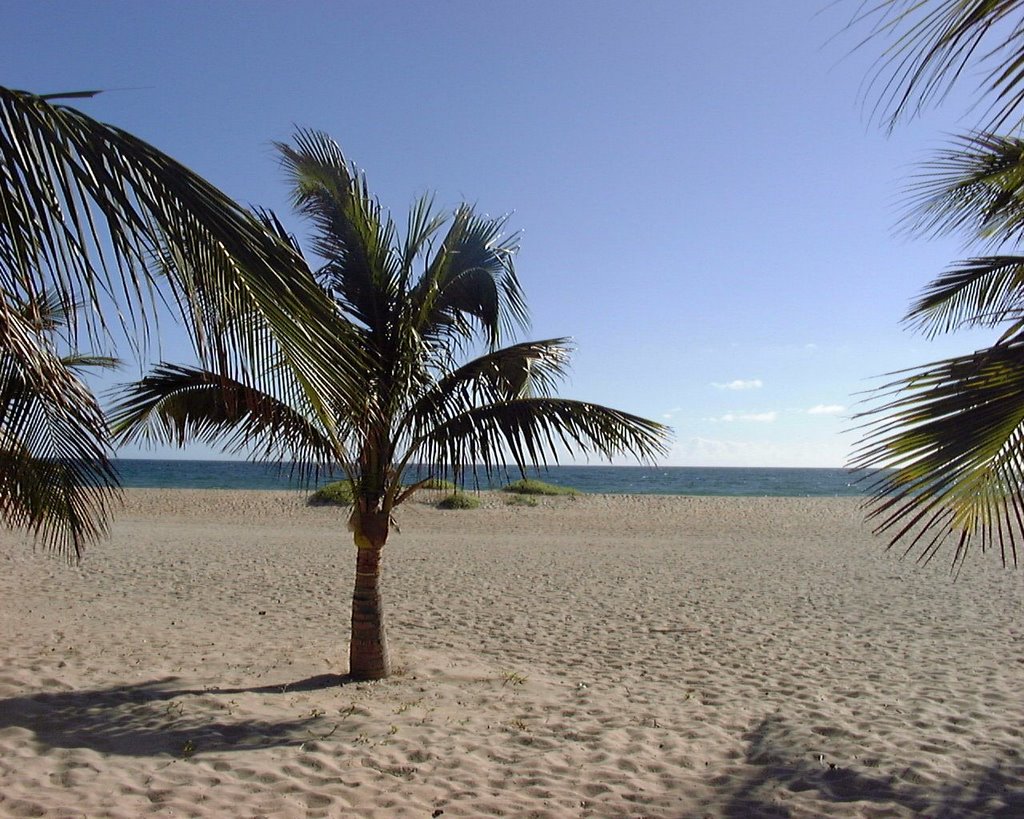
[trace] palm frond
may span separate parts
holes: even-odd
[[[940,151],[935,159],[925,164],[908,189],[908,212],[903,221],[904,227],[915,233],[941,235],[964,231],[969,238],[988,242],[997,246],[1020,237],[1024,228],[1024,140],[980,132],[958,137],[949,147]]]
[[[436,382],[432,382],[416,399],[405,413],[398,426],[399,434],[409,434],[414,437],[473,406],[491,404],[518,398],[553,396],[559,382],[565,377],[572,349],[570,339],[550,339],[516,344],[487,353],[443,374]]]
[[[981,98],[993,99],[985,116],[988,129],[1019,123],[1021,105],[1024,100],[1024,27],[1019,0],[871,0],[856,22],[868,21],[872,27],[869,39],[880,37],[894,40],[880,58],[870,83],[869,95],[878,97],[878,110],[892,127],[902,118],[915,115],[928,106],[943,99],[970,67],[985,70],[978,88]]]
[[[38,294],[32,299],[21,303],[15,302],[11,305],[37,333],[43,334],[53,333],[66,327],[69,321],[70,317],[67,307],[56,293],[45,291]]]
[[[923,331],[930,336],[967,326],[994,327],[1010,320],[1018,320],[1024,313],[1024,256],[1002,256],[974,258],[965,261],[931,282],[907,315],[906,320],[912,327]]]
[[[117,474],[105,455],[64,459],[36,455],[16,445],[0,445],[0,516],[8,528],[26,530],[40,542],[71,560],[80,560],[85,547],[106,535],[113,509],[119,501]],[[91,445],[97,441],[85,441],[79,426],[70,427],[50,422],[53,435],[80,433],[77,440],[66,438],[61,448],[74,449],[84,443]]]
[[[528,467],[557,463],[561,454],[569,451],[595,455],[609,460],[619,454],[629,454],[643,461],[651,461],[666,454],[669,430],[661,424],[610,408],[585,402],[547,397],[517,399],[478,407],[469,407],[424,432],[410,447],[411,459],[435,465],[440,474],[453,473],[460,481],[466,473],[481,468],[488,474],[510,459],[523,474]]]
[[[401,257],[402,279],[399,289],[403,293],[408,291],[410,282],[417,259],[428,252],[432,239],[447,222],[446,214],[435,212],[433,195],[427,194],[418,198],[409,212],[405,237],[402,244]]]
[[[365,327],[377,326],[388,305],[380,298],[392,294],[400,272],[394,251],[395,231],[393,223],[370,193],[364,176],[349,164],[338,145],[328,135],[312,130],[300,130],[294,136],[295,148],[285,143],[274,143],[293,188],[293,203],[300,214],[309,219],[314,228],[313,250],[327,262],[318,272],[319,280],[339,301],[348,314]]]
[[[344,460],[347,456],[331,433],[320,425],[311,406],[300,405],[304,395],[301,389],[293,390],[294,405],[255,387],[200,368],[161,364],[147,377],[123,388],[121,398],[110,412],[113,440],[119,444],[134,441],[156,444],[182,445],[192,440],[220,446],[224,452],[246,455],[254,459],[276,461],[294,460],[300,472],[317,469],[318,465]]]
[[[919,548],[921,560],[928,561],[949,541],[954,541],[953,567],[958,569],[975,541],[983,551],[998,544],[1004,561],[1017,559],[1017,543],[1024,531],[1024,389],[1024,342],[993,347],[910,371],[877,392],[878,405],[857,417],[865,421],[865,434],[850,463],[854,469],[869,470],[869,518],[878,521],[876,532],[890,536],[890,546],[901,540],[908,542],[907,553]]]
[[[504,335],[514,335],[516,330],[528,326],[529,316],[524,297],[514,266],[514,257],[518,250],[518,235],[503,236],[508,218],[491,219],[477,216],[469,206],[464,205],[455,212],[446,235],[430,264],[411,292],[412,314],[416,331],[425,338],[444,339],[451,336],[468,340],[478,329],[492,348],[499,346]]]
[[[254,214],[266,231],[289,246],[299,258],[304,258],[302,249],[296,237],[288,231],[281,220],[274,211],[268,208],[257,208],[252,209]]]
[[[122,365],[122,361],[115,357],[81,353],[73,353],[61,357],[61,363],[67,368],[75,372],[86,369],[95,369],[118,370]]]

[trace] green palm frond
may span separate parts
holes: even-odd
[[[398,430],[417,438],[421,433],[464,411],[469,407],[496,403],[518,398],[552,396],[566,373],[572,349],[569,339],[552,339],[520,343],[493,351],[446,372],[419,395],[399,423]]]
[[[998,543],[1005,563],[1009,555],[1016,563],[1024,500],[1024,360],[1024,342],[996,346],[914,370],[878,391],[878,405],[857,417],[866,421],[866,431],[850,466],[873,471],[869,480],[870,518],[878,521],[876,532],[888,534],[893,544],[900,540],[908,541],[907,552],[920,548],[922,560],[930,560],[948,540],[955,543],[953,566],[959,568],[972,544],[978,542],[982,551]]]
[[[879,61],[868,91],[879,98],[878,109],[892,126],[903,117],[916,114],[929,105],[943,99],[955,83],[970,69],[983,69],[978,89],[981,97],[994,98],[985,117],[990,129],[1019,123],[1021,105],[1024,100],[1024,17],[1018,0],[868,0],[857,22],[868,21],[872,28],[870,38],[882,37],[894,40]]]
[[[414,442],[412,449],[424,463],[436,464],[441,475],[451,472],[460,478],[468,471],[480,467],[488,474],[509,459],[524,473],[527,467],[557,463],[561,454],[569,451],[595,455],[609,460],[616,455],[628,453],[643,461],[651,461],[666,454],[668,430],[661,424],[610,408],[586,402],[547,397],[517,399],[495,404],[468,408],[436,425]]]
[[[114,357],[80,353],[74,353],[61,357],[61,363],[70,370],[76,372],[86,369],[95,369],[118,370],[122,365],[122,361]]]
[[[434,195],[427,194],[418,198],[409,212],[405,236],[400,253],[402,274],[400,288],[401,292],[407,292],[414,274],[417,260],[429,253],[431,242],[448,220],[446,215],[435,210]]]
[[[70,339],[64,338],[66,329],[71,319],[66,307],[58,296],[51,292],[44,292],[35,299],[27,303],[15,305],[15,310],[37,335],[36,340],[38,344],[49,344],[47,351],[60,342],[70,345]],[[121,366],[121,360],[115,357],[74,351],[54,359],[63,367],[76,372],[87,369],[102,369],[115,370]]]
[[[13,445],[0,447],[0,516],[9,528],[27,530],[41,543],[72,560],[80,559],[86,545],[103,537],[108,532],[108,522],[119,497],[117,475],[106,456],[65,459],[39,455]],[[64,436],[60,449],[72,449],[98,445],[98,441],[82,434],[82,427],[54,423],[51,418],[49,425],[52,437]]]
[[[922,169],[908,189],[909,212],[902,222],[911,232],[937,235],[963,231],[969,238],[984,241],[996,246],[1020,237],[1024,228],[1024,140],[985,133],[973,133],[959,138],[938,153],[935,159],[922,165]]]
[[[393,293],[399,271],[396,255],[393,250],[396,228],[374,197],[370,195],[365,178],[347,161],[338,145],[324,133],[301,129],[295,136],[296,147],[283,143],[275,143],[293,189],[293,203],[300,214],[309,219],[314,229],[312,247],[327,263],[319,270],[318,277],[351,317],[365,327],[376,326],[387,307],[381,298]]]
[[[288,245],[299,258],[304,258],[302,249],[294,235],[289,232],[275,212],[267,208],[257,208],[252,211],[265,230],[282,242]]]
[[[317,465],[344,460],[345,454],[328,430],[322,428],[308,404],[302,406],[302,390],[293,390],[292,399],[300,406],[295,406],[258,388],[199,368],[160,364],[149,376],[122,389],[122,399],[110,410],[113,440],[119,444],[135,441],[157,444],[181,445],[192,440],[220,446],[224,452],[246,455],[254,459],[276,461],[294,460],[300,470],[315,469]]]
[[[972,258],[964,261],[929,284],[922,295],[909,312],[906,320],[913,327],[933,336],[939,333],[970,326],[993,327],[1008,321],[1019,321],[1024,314],[1024,256],[1007,255],[1003,256]]]
[[[19,303],[15,302],[10,306],[39,334],[52,333],[66,328],[77,305],[73,305],[71,314],[57,293],[45,291],[38,294],[33,299]]]
[[[495,349],[504,335],[514,335],[516,331],[529,325],[529,315],[514,266],[514,257],[518,250],[518,234],[504,236],[507,218],[492,219],[477,216],[468,205],[456,210],[444,240],[421,278],[410,293],[416,332],[426,338],[441,342],[450,338],[465,340],[473,337],[478,329],[488,345]]]

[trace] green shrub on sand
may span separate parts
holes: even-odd
[[[480,499],[475,496],[460,492],[456,492],[447,496],[438,502],[437,507],[441,509],[450,510],[477,509],[480,505]]]
[[[328,505],[351,506],[353,502],[353,491],[351,482],[347,479],[324,485],[315,491],[308,500],[308,505]]]
[[[538,501],[536,497],[519,494],[515,494],[507,500],[507,505],[511,506],[528,507],[538,507]]]
[[[570,487],[559,486],[532,479],[522,479],[503,487],[503,491],[514,493],[520,495],[534,495],[555,496],[578,495],[579,491]]]

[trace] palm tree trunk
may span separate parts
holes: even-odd
[[[357,559],[352,608],[352,621],[349,654],[349,674],[353,679],[373,680],[387,678],[391,672],[386,638],[384,614],[380,590],[380,582],[382,550],[387,538],[389,515],[377,513],[362,516],[354,533],[354,538],[357,548]]]

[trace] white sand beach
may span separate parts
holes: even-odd
[[[133,490],[111,533],[76,569],[5,532],[0,543],[0,815],[62,817],[479,817],[1024,816],[1024,631],[1021,573],[1000,568],[997,557],[975,555],[954,583],[945,558],[926,569],[884,551],[851,499],[758,499],[613,496],[548,499],[538,508],[509,507],[501,495],[489,495],[480,510],[443,512],[417,502],[402,507],[386,552],[384,585],[395,677],[378,683],[345,683],[344,668],[354,555],[342,511],[308,507],[297,493]]]

